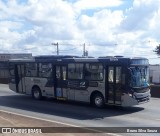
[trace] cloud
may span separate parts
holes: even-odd
[[[113,33],[117,32],[116,29],[117,25],[118,27],[123,18],[123,14],[122,11],[115,11],[113,12],[109,10],[106,9],[95,13],[92,17],[90,17],[86,15],[82,15],[78,21],[78,27],[82,30],[83,30],[84,35],[88,41],[94,43],[94,44],[105,45],[113,45],[117,43],[117,40],[115,38],[116,35]]]
[[[50,43],[58,42],[60,46],[60,50],[68,50],[60,53],[68,54],[81,55],[83,48],[82,44],[86,42],[86,48],[91,56],[108,56],[112,55],[135,56],[145,56],[149,54],[150,58],[156,56],[152,51],[159,42],[160,28],[159,20],[160,20],[160,0],[151,1],[153,0],[134,0],[131,5],[125,5],[125,1],[119,0],[45,0],[27,0],[23,2],[19,0],[5,1],[0,0],[0,42],[3,45],[3,49],[15,51],[19,50],[20,51],[29,52],[29,48],[34,55],[47,54],[53,54],[55,51],[55,47]],[[73,50],[69,49],[76,48]]]
[[[119,6],[123,3],[122,2],[121,0],[106,0],[108,1],[104,0],[78,0],[78,1],[74,3],[74,6],[76,9],[83,10],[93,9],[100,8],[112,7]]]
[[[52,41],[60,40],[64,40],[81,39],[81,35],[78,29],[75,25],[75,14],[71,6],[68,2],[66,2],[59,0],[53,0],[55,1],[49,0],[29,1],[25,4],[23,3],[19,3],[15,0],[5,3],[1,3],[3,8],[2,10],[7,17],[2,19],[4,19],[15,20],[9,23],[13,26],[6,25],[9,24],[5,21],[3,21],[3,25],[1,22],[0,25],[2,28],[5,24],[7,30],[11,31],[13,33],[17,33],[21,34],[20,35],[19,42],[17,42],[17,46],[19,47],[23,45],[34,44],[34,46],[36,42],[37,48],[44,44],[51,44]],[[14,27],[13,24],[16,24],[16,20],[18,25],[19,19],[22,24],[23,28],[22,30],[21,28],[21,33],[19,33],[18,27],[18,26],[14,25]],[[28,30],[27,31],[28,26],[25,25],[29,24],[30,26]],[[15,44],[14,42],[14,46],[16,46]],[[12,29],[15,28],[14,30]]]
[[[126,11],[127,16],[126,17],[122,22],[121,26],[120,27],[125,30],[128,31],[145,30],[149,28],[150,21],[151,21],[155,13],[158,11],[160,2],[159,0],[155,0],[154,2],[151,0],[134,0],[133,5],[133,7],[132,7],[127,10]]]
[[[5,21],[1,21],[0,23],[0,27],[1,25],[2,29],[13,30],[13,29],[16,30],[21,29],[23,25],[21,22],[17,22],[4,20]]]

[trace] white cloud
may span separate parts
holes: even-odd
[[[125,9],[123,7],[125,1],[119,0],[80,0],[70,2],[70,0],[31,0],[22,3],[16,0],[8,1],[5,3],[0,0],[0,46],[9,51],[19,50],[26,52],[30,51],[25,49],[31,49],[32,53],[37,54],[51,54],[55,51],[55,47],[50,44],[53,42],[59,42],[61,50],[68,50],[75,47],[77,49],[61,52],[66,54],[81,55],[83,47],[82,43],[86,42],[86,47],[91,56],[107,56],[111,55],[136,56],[143,56],[150,55],[147,57],[156,57],[152,51],[159,42],[160,28],[159,19],[160,21],[160,0],[134,0],[133,5]]]
[[[7,21],[2,21],[1,20],[0,25],[2,28],[3,29],[15,29],[13,30],[17,29],[15,30],[20,29],[21,29],[23,25],[23,24],[19,22]]]
[[[122,23],[121,28],[127,31],[129,31],[144,30],[148,29],[150,21],[153,17],[156,12],[157,12],[159,8],[160,0],[154,0],[156,1],[148,0],[134,0],[133,5],[134,6],[130,8],[130,9],[126,11],[127,15],[123,22]]]
[[[75,24],[75,14],[71,6],[68,2],[57,0],[51,1],[53,0],[48,0],[30,1],[24,5],[25,4],[20,4],[15,0],[4,4],[3,2],[3,10],[7,15],[8,19],[12,18],[12,20],[17,21],[22,20],[21,23],[24,23],[24,32],[22,28],[22,32],[20,34],[19,42],[17,42],[17,46],[19,47],[24,45],[25,46],[29,44],[32,44],[37,46],[37,48],[45,44],[51,44],[52,41],[61,40],[68,40],[79,39],[83,38],[80,33],[78,29],[74,24]],[[10,28],[15,28],[12,23],[12,27],[10,27],[6,21],[5,20],[5,25],[7,30],[12,31],[13,34],[13,30],[9,30]],[[25,25],[27,24],[31,24],[31,26],[30,30],[26,30]],[[4,26],[4,20],[2,25],[2,23],[0,23],[1,28],[2,27]],[[18,29],[17,25],[15,29]],[[13,43],[15,48],[15,43]],[[17,22],[12,22],[15,23]]]
[[[78,25],[79,29],[80,27],[82,31],[83,30],[84,35],[86,39],[90,42],[94,43],[95,44],[106,45],[108,44],[109,46],[114,44],[117,43],[117,39],[115,39],[115,36],[117,36],[113,33],[117,32],[115,28],[118,26],[123,18],[123,13],[120,11],[116,11],[112,12],[109,10],[103,10],[96,13],[91,17],[90,17],[86,15],[82,15],[79,20]]]
[[[74,2],[74,7],[77,9],[82,10],[93,9],[100,8],[113,7],[118,6],[122,4],[122,1],[120,0],[78,0],[75,4]]]

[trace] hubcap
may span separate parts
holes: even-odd
[[[34,92],[34,96],[35,98],[39,98],[39,91],[35,90]]]
[[[97,106],[101,106],[102,105],[102,101],[103,101],[101,97],[96,97],[95,99],[95,103]]]

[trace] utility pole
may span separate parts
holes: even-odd
[[[83,45],[83,55],[84,57],[86,53],[84,52],[86,52],[85,49],[85,42]]]
[[[53,43],[51,44],[57,46],[57,52],[56,50],[58,56],[59,54],[59,46],[58,41],[57,43]]]
[[[88,56],[88,51],[86,51],[86,47],[84,42],[83,47],[83,56],[82,54],[83,57]]]

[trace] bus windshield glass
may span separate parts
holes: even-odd
[[[136,88],[144,87],[148,87],[149,86],[148,82],[149,78],[149,72],[147,71],[149,71],[148,67],[139,67],[135,66],[137,67],[131,67],[130,69],[131,81],[130,79],[131,82],[130,83],[131,87]]]
[[[131,61],[131,65],[149,65],[149,61],[146,59],[132,59]]]

